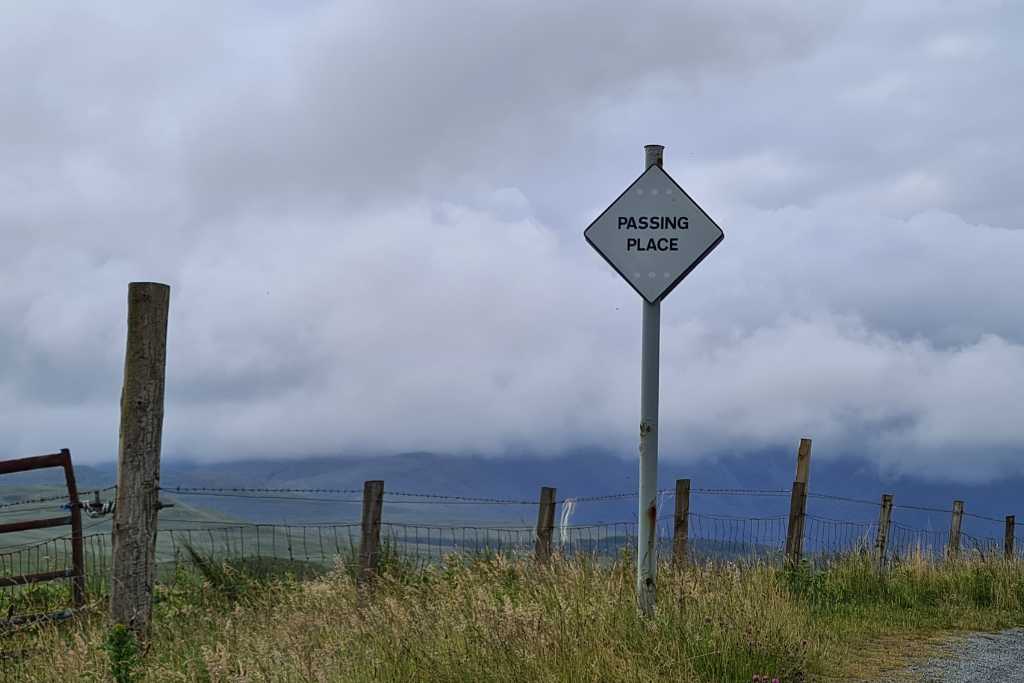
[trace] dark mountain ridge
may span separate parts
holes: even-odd
[[[383,479],[386,492],[428,493],[446,496],[537,501],[540,486],[555,486],[558,499],[636,493],[638,461],[596,451],[579,451],[553,458],[527,457],[484,458],[410,452],[392,456],[254,460],[215,463],[175,460],[165,463],[162,479],[170,497],[174,486],[230,488],[313,488],[361,491],[364,480]],[[810,492],[860,500],[864,503],[814,497],[809,503],[808,512],[825,517],[861,522],[877,520],[877,503],[882,493],[893,493],[896,506],[935,507],[935,512],[897,508],[893,519],[907,525],[940,530],[947,528],[953,499],[964,500],[968,513],[1001,520],[1021,505],[1024,478],[1010,478],[982,485],[885,476],[864,460],[818,458],[811,463]],[[692,512],[750,517],[785,515],[789,506],[789,495],[753,495],[704,492],[700,489],[730,490],[739,489],[789,491],[795,471],[795,453],[766,452],[687,463],[665,459],[659,465],[659,489],[672,490],[676,478],[692,479]],[[336,502],[319,503],[191,495],[188,502],[252,521],[295,521],[356,520],[359,515],[359,493],[319,495]],[[388,495],[385,504],[385,519],[400,521],[487,523],[495,521],[534,524],[536,508],[531,505],[479,504]],[[571,522],[624,521],[636,518],[636,496],[577,503]],[[997,524],[970,516],[965,522],[965,532],[981,536],[1001,534]],[[660,503],[672,507],[671,496]]]

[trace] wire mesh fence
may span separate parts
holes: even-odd
[[[359,544],[359,523],[325,523],[321,524],[291,525],[257,524],[221,525],[214,527],[160,529],[158,533],[157,552],[157,564],[176,564],[190,556],[186,549],[191,548],[204,558],[216,560],[240,559],[286,560],[293,562],[326,562],[351,553]]]
[[[360,524],[352,522],[297,525],[247,524],[162,529],[158,532],[156,557],[159,581],[171,582],[179,569],[192,565],[197,556],[208,561],[254,562],[297,571],[325,571],[340,564],[354,565],[359,553]],[[380,526],[383,557],[423,565],[444,563],[451,555],[531,557],[538,539],[534,527],[444,526],[385,522]],[[750,561],[782,563],[788,520],[784,517],[746,518],[691,513],[688,517],[687,556],[690,561]],[[637,524],[633,522],[557,526],[552,533],[552,551],[566,558],[586,557],[606,562],[637,552]],[[852,553],[874,553],[878,522],[838,520],[809,515],[805,521],[804,558],[818,565]],[[70,538],[62,537],[0,552],[0,575],[15,576],[66,567],[71,553]],[[890,529],[886,560],[895,563],[917,555],[939,560],[948,554],[948,532],[915,528],[894,522]],[[105,593],[110,579],[110,535],[92,533],[84,538],[87,592],[92,595]],[[960,552],[990,558],[1002,558],[1004,539],[961,534]],[[9,586],[0,590],[0,606],[31,601],[46,591],[38,586]],[[657,524],[656,548],[662,560],[673,556],[673,540],[671,519]],[[52,583],[67,586],[67,581]]]
[[[162,529],[158,535],[158,562],[175,564],[186,558],[185,545],[191,546],[204,556],[216,559],[270,559],[329,564],[340,558],[354,558],[359,549],[360,527],[357,522],[296,525],[245,525],[182,529]],[[427,562],[443,562],[449,554],[475,555],[499,553],[516,556],[533,554],[538,535],[532,526],[437,525],[382,522],[381,543],[393,556]],[[690,512],[687,516],[687,553],[695,561],[748,559],[766,561],[781,560],[787,536],[787,516],[741,517]],[[821,562],[853,553],[874,552],[878,533],[878,521],[837,519],[807,514],[804,522],[803,555],[810,560]],[[572,525],[560,523],[552,531],[552,550],[566,557],[589,556],[612,558],[635,552],[637,544],[637,523],[632,521]],[[922,529],[892,521],[885,550],[887,559],[898,560],[915,553],[938,559],[948,554],[949,531]],[[1004,540],[999,537],[960,533],[960,552],[1001,557]],[[674,531],[673,520],[661,518],[656,526],[656,548],[662,558],[671,557]]]
[[[156,560],[162,580],[172,576],[176,568],[193,563],[195,555],[213,561],[264,561],[313,565],[328,568],[340,562],[354,562],[359,552],[360,526],[357,522],[290,525],[266,524],[243,524],[160,529],[157,535]],[[532,526],[433,525],[386,522],[381,524],[381,543],[387,556],[420,563],[442,563],[450,554],[531,556],[538,538]],[[687,554],[692,561],[782,561],[787,531],[787,517],[739,517],[692,513],[688,515]],[[803,556],[812,562],[825,562],[848,554],[874,552],[878,529],[878,522],[841,520],[807,514],[804,529]],[[637,551],[637,526],[635,522],[606,523],[556,526],[552,534],[552,550],[565,557],[617,558]],[[68,567],[71,551],[70,537],[64,536],[0,551],[0,576],[15,576]],[[895,562],[917,554],[937,560],[949,554],[949,532],[916,528],[893,521],[889,531],[886,559]],[[110,572],[110,535],[96,532],[84,537],[87,588],[92,592],[105,586]],[[1002,558],[1004,538],[961,533],[960,553]],[[673,553],[672,519],[658,521],[656,540],[657,552],[665,560]],[[0,596],[10,596],[30,589],[22,586],[8,586],[0,590]]]
[[[362,527],[355,521],[293,524],[232,523],[179,518],[161,515],[156,551],[159,581],[172,581],[178,571],[200,560],[246,562],[297,570],[323,571],[340,564],[356,564]],[[388,520],[381,524],[382,555],[387,559],[422,564],[442,564],[451,555],[502,555],[532,557],[538,540],[535,528],[528,524],[422,524]],[[691,561],[753,561],[782,563],[786,546],[788,515],[744,516],[689,511],[686,516],[686,556]],[[877,553],[879,502],[822,494],[808,494],[810,500],[840,508],[840,518],[809,512],[803,518],[802,556],[816,565],[853,553]],[[615,504],[635,498],[636,494],[610,494],[601,496],[566,498],[556,501],[561,510],[551,536],[551,551],[564,557],[590,557],[605,561],[637,553],[637,522],[569,523],[580,504]],[[885,546],[885,562],[894,563],[917,557],[939,560],[951,554],[949,529],[915,526],[921,515],[939,513],[948,520],[949,510],[906,505],[895,507]],[[71,549],[70,535],[38,540],[30,539],[0,547],[0,577],[20,577],[36,572],[60,570],[70,565]],[[1000,559],[1004,553],[1003,520],[965,513],[957,550],[961,555]],[[109,533],[88,533],[84,537],[86,591],[92,595],[106,593],[110,578],[111,539]],[[49,592],[70,592],[70,581],[61,579],[46,585],[0,587],[0,610],[21,611],[23,603],[37,601]],[[535,501],[392,492],[398,500],[458,505],[461,513],[475,505],[537,506]],[[690,492],[698,496],[751,496],[757,508],[781,512],[788,503],[789,492],[779,490],[695,489]],[[246,496],[353,495],[353,490],[181,489],[181,493]],[[662,560],[673,556],[674,519],[664,514],[656,525],[656,549]],[[20,503],[26,512],[58,498],[42,496],[4,504],[6,514],[16,514]],[[661,491],[658,508],[665,511],[674,491]],[[1018,536],[1014,553],[1020,559],[1024,545]],[[843,518],[844,505],[850,508],[858,519]]]

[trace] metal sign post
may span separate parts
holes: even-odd
[[[640,459],[637,562],[637,598],[641,612],[647,616],[653,616],[655,602],[656,552],[658,429],[660,362],[660,300],[653,303],[644,300],[642,305],[641,390],[641,410],[639,455]],[[663,145],[646,145],[645,150],[645,171],[652,166],[663,167]]]
[[[658,449],[660,324],[660,301],[725,238],[722,230],[663,169],[663,145],[645,145],[645,171],[584,232],[585,238],[601,255],[643,298],[641,373],[640,460],[637,561],[637,598],[641,612],[648,617],[654,614],[656,577],[657,467]]]

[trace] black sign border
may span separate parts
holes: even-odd
[[[584,231],[585,240],[644,300],[651,304],[659,303],[723,241],[725,236],[724,231],[690,195],[660,166],[652,165],[642,173],[613,201],[609,205]],[[635,186],[652,169],[657,169],[689,200],[720,233],[719,237],[674,281],[653,301],[647,298],[633,283],[597,246],[586,233],[607,214],[613,206]]]

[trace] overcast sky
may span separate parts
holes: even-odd
[[[1024,472],[1024,135],[1023,4],[1007,2],[516,2],[0,3],[0,451],[11,457],[69,447],[82,462],[115,458],[129,281],[158,281],[171,285],[164,456],[204,458],[408,451],[553,454],[573,447],[602,446],[634,458],[639,414],[640,297],[583,241],[582,230],[643,170],[643,144],[664,144],[666,169],[726,231],[726,241],[662,303],[661,447],[664,458],[681,460],[795,445],[802,435],[813,436],[817,459],[856,454],[890,470],[981,480]]]

